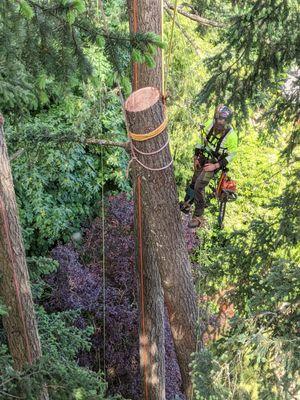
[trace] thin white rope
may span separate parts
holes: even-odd
[[[101,145],[101,167],[102,175],[101,173],[102,186],[101,195],[102,199],[101,204],[102,204],[101,208],[102,222],[102,270],[103,290],[103,367],[104,377],[106,381],[106,276],[105,253],[105,219],[104,196],[104,169],[103,152],[103,148]]]
[[[129,162],[127,169],[127,177],[129,174],[129,169],[132,162],[132,161],[136,161],[139,164],[145,169],[151,171],[161,171],[166,169],[170,167],[173,163],[173,159],[171,157],[171,161],[166,165],[162,167],[158,168],[153,168],[146,165],[141,162],[137,157],[135,153],[134,145],[133,144],[131,140],[131,148],[132,156],[133,156]],[[164,149],[168,143],[168,140],[166,144],[156,152],[156,154]],[[146,153],[149,155],[150,155],[150,153]]]
[[[164,166],[160,168],[152,168],[145,165],[139,160],[135,157],[134,157],[131,159],[137,162],[144,168],[150,171],[161,171],[166,169],[170,167],[173,163],[173,159],[165,166]]]
[[[134,150],[136,152],[143,155],[147,156],[154,155],[158,153],[164,149],[169,143],[169,137],[168,137],[166,142],[162,147],[155,151],[151,152],[143,152],[136,148],[132,142],[132,147]]]
[[[105,217],[104,194],[104,161],[103,148],[104,147],[100,146],[101,150],[101,208],[102,230],[102,271],[103,291],[103,295],[102,299],[103,303],[103,366],[104,378],[106,381],[106,277],[105,254]],[[100,16],[99,9],[100,9],[104,22],[104,28],[108,33],[108,26],[104,11],[103,4],[101,0],[96,0],[96,14],[100,22]],[[100,94],[100,116],[102,113],[102,97]],[[102,124],[100,124],[101,128],[101,135],[102,133]]]

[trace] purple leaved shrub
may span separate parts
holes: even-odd
[[[125,194],[109,197],[105,210],[104,232],[101,218],[96,218],[91,225],[83,231],[83,243],[77,251],[73,244],[56,246],[52,251],[52,257],[59,262],[59,270],[47,278],[47,282],[52,288],[51,295],[44,304],[47,311],[52,312],[75,309],[80,311],[80,315],[75,321],[77,328],[83,328],[91,324],[94,328],[94,333],[91,339],[92,346],[90,351],[83,351],[78,355],[80,365],[95,370],[105,370],[106,379],[109,385],[109,394],[120,394],[124,397],[134,400],[141,400],[141,381],[139,367],[139,355],[137,289],[134,260],[133,209],[133,203],[127,199]],[[167,317],[165,317],[166,355],[166,400],[171,400],[175,398],[184,399],[181,389],[181,379],[173,344],[170,328]],[[196,237],[187,227],[187,222],[185,218],[184,223],[188,250],[192,251],[198,243]]]

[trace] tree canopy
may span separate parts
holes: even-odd
[[[166,48],[170,38],[172,23],[172,8],[166,7],[163,40],[152,33],[129,35],[126,1],[121,0],[105,1],[71,0],[2,0],[0,4],[0,110],[5,118],[5,136],[7,141],[43,350],[43,356],[39,364],[19,372],[14,369],[4,328],[0,325],[0,397],[24,396],[35,399],[43,381],[47,383],[51,399],[70,399],[139,398],[140,394],[135,362],[137,355],[137,304],[134,279],[131,268],[133,260],[132,186],[125,176],[129,158],[122,148],[104,147],[88,144],[89,139],[125,142],[127,138],[119,88],[125,97],[130,93],[131,61],[145,62],[151,67],[158,47]],[[213,200],[206,211],[210,227],[193,235],[187,233],[199,301],[203,306],[199,312],[208,324],[205,350],[194,354],[193,375],[196,399],[271,399],[296,399],[299,393],[299,340],[298,336],[299,280],[299,117],[299,5],[296,0],[232,1],[193,0],[180,4],[175,20],[173,45],[168,74],[168,108],[170,141],[179,196],[183,198],[186,182],[191,179],[193,148],[199,137],[199,124],[210,118],[217,103],[227,103],[234,111],[234,126],[240,137],[238,155],[230,167],[230,174],[238,183],[238,200],[228,205],[224,230],[218,230],[216,224],[217,203]],[[95,271],[103,273],[103,226],[107,237],[108,262],[110,267],[108,281],[108,330],[111,336],[106,349],[107,366],[106,370],[102,340],[104,307],[101,300],[104,284]],[[183,398],[170,332],[166,329],[168,399]],[[8,312],[3,297],[0,302],[0,316]],[[107,205],[108,228],[102,218]],[[202,24],[201,18],[212,21],[216,24]],[[226,322],[220,323],[224,308]]]

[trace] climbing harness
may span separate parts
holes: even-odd
[[[230,132],[231,128],[227,128],[224,132],[220,137],[216,136],[213,131],[213,126],[208,133],[207,138],[206,136],[207,146],[210,147],[210,151],[215,154],[216,157],[218,155],[221,148],[222,143],[225,138],[229,132]],[[214,140],[217,141],[216,147],[213,151],[212,146],[214,146]]]

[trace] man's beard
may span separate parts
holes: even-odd
[[[216,124],[215,126],[215,130],[217,133],[221,133],[225,130],[225,126],[221,124]]]

